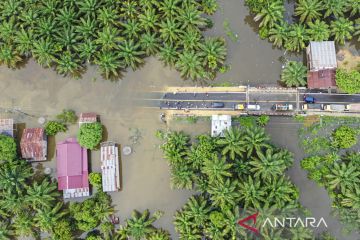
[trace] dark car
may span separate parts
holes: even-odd
[[[304,101],[305,103],[314,104],[315,102],[316,101],[314,97],[310,96],[304,96]]]
[[[211,107],[214,108],[223,108],[224,107],[224,103],[222,102],[213,102],[212,104],[211,102]]]

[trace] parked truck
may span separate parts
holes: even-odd
[[[314,111],[318,110],[322,110],[323,108],[323,104],[308,103],[304,103],[302,106],[302,110],[309,111],[314,110]]]
[[[292,111],[293,109],[293,105],[291,104],[274,104],[273,106],[273,110],[278,111]]]
[[[324,104],[323,106],[323,110],[328,111],[334,111],[338,112],[349,111],[350,107],[350,105],[344,104]]]
[[[245,110],[245,105],[243,104],[235,104],[234,107],[235,110]]]

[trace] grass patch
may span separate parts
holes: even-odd
[[[223,25],[226,35],[232,40],[230,41],[237,42],[238,42],[239,38],[237,34],[231,29],[230,24],[228,19],[226,19],[223,21]]]

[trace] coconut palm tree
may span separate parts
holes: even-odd
[[[254,18],[254,21],[261,21],[259,26],[262,27],[264,26],[273,27],[275,24],[283,19],[283,14],[285,10],[284,6],[282,1],[277,0],[275,1],[267,1],[259,12]]]
[[[98,32],[98,37],[95,41],[100,47],[101,45],[102,50],[107,51],[112,51],[119,48],[118,47],[119,43],[122,41],[122,37],[120,37],[120,33],[118,29],[114,27],[110,26],[107,26],[102,29],[103,30]]]
[[[330,35],[329,25],[325,22],[318,19],[314,22],[308,22],[308,24],[309,28],[307,29],[306,30],[309,36],[309,39],[313,41],[324,41],[329,39]]]
[[[219,240],[223,240],[224,238],[225,233],[222,231],[223,230],[214,224],[215,223],[209,222],[206,226],[204,233],[205,232],[206,239]]]
[[[201,78],[205,76],[205,73],[202,64],[203,61],[201,56],[194,51],[183,51],[180,55],[179,53],[179,58],[176,64],[175,63],[176,68],[180,71],[181,76],[186,79],[190,78],[194,80],[200,79]]]
[[[223,182],[225,177],[231,177],[232,175],[230,171],[232,164],[227,163],[225,157],[218,157],[216,153],[214,153],[212,158],[210,159],[205,159],[203,165],[201,169],[202,173],[206,175],[208,178],[210,183],[217,181],[219,182]]]
[[[357,16],[355,15],[359,16],[360,12],[360,5],[359,1],[355,0],[348,0],[347,3],[348,8],[351,9],[350,15],[353,16]]]
[[[39,18],[39,11],[38,9],[33,7],[30,7],[26,9],[23,9],[18,17],[22,22],[23,28],[26,29],[31,28],[29,29],[34,29],[35,24],[37,23],[37,19]],[[11,16],[15,16],[17,15],[13,15]],[[12,0],[14,1],[16,0]]]
[[[202,27],[206,25],[206,21],[204,20],[206,19],[201,16],[201,13],[196,5],[192,3],[183,2],[183,5],[181,9],[180,7],[179,13],[179,17],[180,25],[182,29],[191,30],[197,30]]]
[[[213,14],[217,11],[218,5],[217,1],[215,0],[202,0],[201,3],[201,7],[202,7],[204,12],[208,15],[212,15]]]
[[[124,59],[124,62],[126,67],[131,67],[134,71],[137,67],[141,64],[145,61],[140,57],[145,54],[144,53],[141,49],[140,47],[140,43],[135,43],[132,39],[130,40],[124,40],[119,46],[120,51],[119,56]]]
[[[212,201],[212,205],[216,207],[220,207],[221,209],[225,209],[234,207],[241,196],[240,197],[239,190],[239,184],[237,181],[229,180],[231,179],[226,179],[223,183],[221,182],[214,182],[209,185],[208,193],[210,194],[210,198]]]
[[[78,42],[79,38],[75,31],[73,27],[69,27],[65,28],[65,27],[61,30],[57,32],[59,33],[55,36],[55,40],[58,45],[65,51],[69,51],[73,50],[75,44]]]
[[[65,28],[71,27],[74,23],[76,21],[77,15],[73,7],[68,7],[64,6],[64,7],[59,9],[57,14],[55,18],[56,21],[58,21],[59,25],[64,27]]]
[[[280,48],[284,46],[288,38],[289,28],[289,27],[288,23],[284,22],[279,23],[281,24],[275,24],[274,27],[269,30],[269,39],[276,47]]]
[[[73,54],[70,53],[70,51],[66,51],[68,52],[65,52],[60,55],[60,59],[56,59],[55,61],[57,65],[56,66],[56,71],[60,74],[64,75],[65,76],[79,77],[80,75],[82,66],[81,65],[78,58]]]
[[[118,18],[118,14],[119,16],[117,9],[112,6],[108,7],[104,7],[98,10],[97,19],[99,22],[101,27],[106,26],[114,26],[118,24],[119,19]]]
[[[119,76],[119,71],[122,66],[123,68],[123,64],[120,60],[120,58],[118,54],[113,51],[100,51],[99,53],[98,51],[94,61],[99,67],[101,73],[108,79],[111,77],[115,77]]]
[[[3,20],[0,25],[0,33],[1,31],[0,39],[3,43],[8,44],[10,45],[13,41],[17,28],[15,24],[15,19],[16,18],[12,17],[8,20]]]
[[[96,219],[100,219],[101,221],[105,221],[109,219],[109,218],[114,212],[114,208],[109,204],[102,202],[98,202],[95,204],[94,211],[94,215],[96,215]]]
[[[0,64],[4,64],[11,68],[15,69],[17,66],[22,60],[22,58],[20,57],[18,52],[14,49],[12,45],[7,45],[0,45]]]
[[[139,9],[138,3],[137,1],[127,0],[122,2],[120,10],[120,16],[124,19],[133,19],[138,16],[138,7]]]
[[[22,192],[18,194],[11,191],[5,191],[1,193],[0,203],[1,205],[1,209],[0,211],[11,214],[20,214],[24,212],[28,211],[29,206],[23,193]]]
[[[285,48],[291,51],[295,51],[299,52],[300,51],[306,47],[306,43],[308,40],[308,35],[306,31],[306,27],[304,25],[300,24],[292,24],[290,27],[289,33],[288,36],[288,40],[286,43]]]
[[[197,50],[200,45],[201,38],[201,34],[197,31],[193,30],[188,30],[190,31],[184,31],[182,36],[181,37],[181,42],[183,45],[184,49],[189,51],[192,50]]]
[[[84,15],[87,17],[95,17],[96,13],[96,10],[100,8],[99,7],[100,2],[97,0],[86,0],[82,1],[77,1],[76,3],[78,7],[80,15]]]
[[[341,205],[345,207],[349,207],[355,209],[359,209],[360,205],[360,189],[358,186],[354,186],[354,188],[350,189],[348,189],[344,195],[344,197],[341,201]]]
[[[216,142],[221,148],[222,146],[222,154],[224,155],[229,154],[231,160],[235,159],[236,155],[241,156],[244,151],[245,151],[244,146],[244,142],[242,134],[243,134],[241,130],[238,128],[230,128],[229,130],[225,131],[224,136],[225,137],[220,139]]]
[[[23,213],[17,215],[12,225],[14,229],[14,232],[17,236],[22,237],[35,237],[36,233],[35,234],[35,229],[34,222],[31,215],[27,214],[23,212]]]
[[[161,47],[160,48],[159,56],[160,60],[164,62],[167,67],[169,65],[170,67],[175,66],[176,60],[177,62],[178,56],[177,47],[170,43],[163,43],[165,44]]]
[[[334,37],[334,40],[339,43],[339,44],[344,45],[346,40],[350,40],[355,29],[354,30],[353,22],[350,20],[343,17],[342,17],[337,20],[333,21],[331,24],[331,32]]]
[[[8,1],[3,1],[0,3],[1,15],[2,18],[5,18],[19,15],[21,9],[21,3],[20,1],[12,0],[6,0]]]
[[[60,195],[58,191],[57,190],[57,186],[55,183],[51,183],[48,179],[45,178],[41,183],[34,182],[32,185],[27,187],[27,193],[26,200],[30,203],[32,207],[36,209],[41,208],[51,208],[55,199]]]
[[[346,11],[347,4],[347,0],[323,0],[322,2],[324,6],[325,12],[324,17],[328,17],[332,15],[336,18],[339,18],[343,16]]]
[[[299,196],[299,192],[296,188],[287,177],[281,176],[282,177],[278,176],[280,177],[274,178],[266,184],[265,188],[267,199],[267,201],[269,204],[277,206],[278,209],[281,209],[290,204],[295,204]]]
[[[177,211],[174,216],[174,222],[175,229],[178,233],[182,234],[185,233],[186,230],[191,229],[192,229],[192,225],[193,225],[191,217],[184,211]]]
[[[163,230],[155,230],[154,232],[149,235],[148,240],[171,240],[170,235],[167,231]]]
[[[75,49],[77,53],[82,61],[91,62],[93,61],[96,55],[97,50],[98,48],[98,44],[97,46],[93,40],[92,42],[89,38],[82,43],[74,46]]]
[[[354,188],[356,184],[360,182],[360,172],[357,171],[357,169],[352,163],[346,164],[344,162],[340,164],[338,163],[334,163],[333,168],[330,169],[330,173],[324,176],[328,182],[328,185],[331,190],[335,189],[340,190],[343,194],[350,189]]]
[[[162,20],[159,26],[160,28],[160,37],[165,41],[171,43],[175,43],[180,37],[182,33],[182,30],[179,28],[180,26],[178,21],[174,19],[167,18],[164,20]]]
[[[32,169],[30,165],[26,162],[21,160],[10,160],[3,162],[0,166],[0,190],[1,190],[8,194],[15,193],[21,195],[26,185],[27,180],[32,176]]]
[[[159,17],[156,13],[156,10],[153,8],[148,8],[138,16],[140,23],[140,27],[146,31],[155,31],[157,28],[157,22],[159,21]]]
[[[138,39],[141,31],[142,30],[140,25],[139,21],[138,21],[134,19],[131,19],[122,24],[123,28],[124,28],[122,32],[123,35],[126,36],[126,39],[130,39],[130,40],[134,39]]]
[[[140,44],[142,49],[144,49],[147,56],[154,55],[157,53],[158,53],[160,46],[156,33],[153,33],[147,32],[143,34],[142,33],[140,40]]]
[[[307,69],[301,62],[289,61],[282,72],[281,76],[281,80],[286,86],[291,87],[305,86],[306,84]]]
[[[132,218],[126,220],[126,230],[127,236],[132,238],[136,240],[147,239],[149,235],[155,231],[155,229],[152,224],[162,216],[162,212],[155,212],[151,217],[149,210],[145,210],[143,213],[137,212],[139,211],[134,210],[132,214]]]
[[[31,55],[31,51],[33,48],[33,43],[35,38],[32,30],[26,30],[23,28],[22,28],[16,32],[16,37],[15,35],[14,41],[16,45],[16,51],[20,53],[19,54],[26,57],[30,57]]]
[[[67,211],[63,209],[62,208],[63,204],[62,202],[58,202],[52,209],[46,209],[48,208],[42,209],[37,209],[36,216],[32,219],[36,222],[36,227],[39,227],[41,231],[52,233],[54,228],[60,219],[64,217],[67,213]]]
[[[75,27],[77,33],[79,33],[83,40],[88,40],[91,38],[95,37],[97,32],[98,32],[97,25],[97,23],[95,19],[90,17],[90,16],[85,17],[87,18],[80,18],[79,22]]]
[[[190,217],[192,219],[191,224],[192,224],[194,228],[200,228],[205,225],[208,219],[209,214],[211,210],[211,208],[208,203],[207,198],[206,200],[204,196],[192,196],[188,201],[184,207],[184,213]]]
[[[99,227],[101,233],[104,238],[104,240],[107,240],[114,239],[114,237],[115,237],[113,233],[114,233],[114,224],[108,221],[104,221],[106,222],[101,223]]]
[[[260,177],[263,181],[267,182],[272,180],[279,176],[285,171],[286,167],[285,163],[281,157],[282,156],[278,153],[274,153],[274,150],[271,148],[267,148],[264,154],[261,150],[257,152],[257,157],[253,157],[250,163],[252,167],[250,171],[254,173],[254,177]]]
[[[54,47],[54,42],[49,38],[39,38],[41,39],[36,39],[33,43],[34,48],[32,50],[32,55],[41,66],[46,67],[50,67],[52,63],[53,63],[55,59],[55,55],[56,51]]]
[[[204,66],[206,66],[213,70],[215,70],[219,65],[223,65],[224,64],[227,53],[227,51],[225,45],[225,40],[222,38],[206,38],[203,44],[200,45],[200,49],[202,50],[201,54],[204,59]],[[211,61],[208,60],[212,58],[215,60],[215,64],[210,62]]]
[[[171,175],[170,179],[171,181],[171,188],[174,189],[189,189],[189,190],[193,188],[193,182],[195,178],[195,175],[193,171],[190,167],[185,164],[176,164],[171,167]]]
[[[271,147],[268,142],[270,139],[268,135],[265,132],[263,128],[256,127],[246,128],[245,132],[243,140],[244,140],[244,147],[247,153],[247,157],[249,158],[251,156],[255,153],[259,152],[264,148],[269,148]]]
[[[255,181],[251,176],[247,176],[249,177],[243,181],[240,181],[239,188],[239,200],[243,202],[245,208],[251,207],[258,208],[262,205],[262,203],[266,201],[265,194],[266,194],[262,186],[261,187],[261,182],[260,180],[255,178]]]
[[[4,221],[0,221],[0,239],[12,239],[13,235],[13,232],[10,227],[10,224]]]
[[[42,17],[38,19],[38,22],[36,26],[35,27],[35,32],[39,37],[48,38],[52,38],[54,34],[56,34],[58,27],[57,23],[54,17],[53,17],[47,16],[49,17]]]
[[[178,16],[179,12],[179,5],[181,2],[181,0],[162,0],[164,1],[160,1],[159,4],[158,8],[163,18],[172,18]]]
[[[296,7],[295,12],[295,16],[300,16],[300,21],[301,23],[306,22],[310,22],[315,19],[319,19],[322,15],[321,12],[323,9],[323,5],[321,1],[315,0],[299,0]]]

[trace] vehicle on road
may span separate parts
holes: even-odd
[[[260,105],[258,104],[247,104],[247,110],[252,111],[259,111],[260,109]]]
[[[349,107],[349,111],[358,112],[360,112],[360,103],[356,103],[358,104],[350,104]]]
[[[226,105],[222,102],[212,102],[211,105],[212,108],[222,108]]]
[[[324,104],[323,106],[323,110],[326,111],[334,111],[338,112],[349,111],[350,107],[350,105],[346,104]]]
[[[309,103],[304,103],[302,106],[302,110],[322,110],[323,108],[323,104]]]
[[[244,110],[245,109],[245,105],[243,104],[235,104],[234,107],[235,110]]]
[[[305,103],[314,104],[316,100],[314,97],[310,96],[307,96],[305,94],[303,99]]]
[[[274,104],[272,108],[273,110],[278,111],[292,111],[294,109],[292,104]]]

